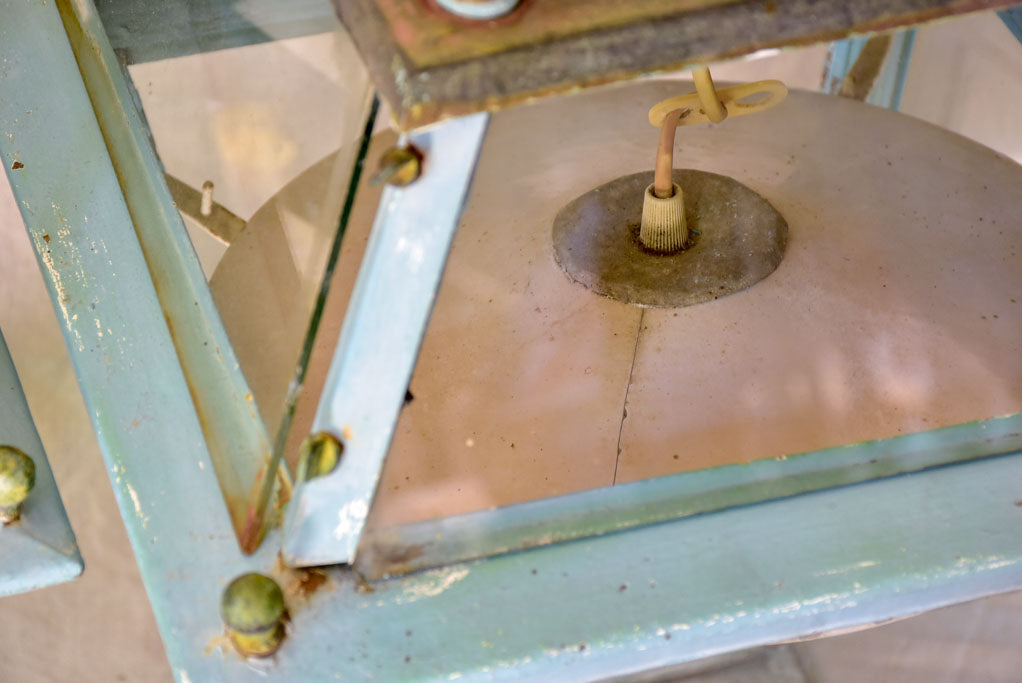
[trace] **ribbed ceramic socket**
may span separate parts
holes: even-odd
[[[675,182],[672,196],[667,198],[659,198],[654,195],[654,184],[649,185],[645,190],[639,238],[641,243],[648,249],[662,253],[672,253],[683,248],[688,237],[682,189]]]

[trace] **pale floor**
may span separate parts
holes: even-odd
[[[6,285],[0,293],[0,319],[86,561],[86,574],[75,582],[0,601],[0,681],[169,681],[170,672],[55,319],[16,209],[5,183],[0,190],[0,269]],[[217,181],[218,200],[247,218],[281,186],[343,141],[296,133],[291,146],[239,143],[222,131],[242,131],[244,141],[259,141],[291,112],[344,105],[346,92],[337,86],[339,72],[322,64],[352,58],[343,43],[325,36],[299,48],[295,41],[234,52],[226,57],[241,60],[260,54],[259,64],[286,62],[306,74],[305,81],[286,80],[289,88],[264,109],[250,103],[267,101],[257,85],[225,80],[214,85],[237,95],[238,107],[217,106],[194,115],[195,126],[168,122],[184,113],[170,108],[180,85],[173,75],[176,67],[192,85],[196,77],[188,63],[150,65],[134,72],[168,170],[198,186],[208,175]],[[752,659],[692,675],[696,680],[847,681],[1018,681],[1022,667],[1022,593],[966,604],[861,632],[787,647],[772,654]],[[917,43],[902,110],[955,130],[1022,161],[1022,133],[1011,106],[992,106],[989,102],[1022,103],[1022,48],[992,14],[937,24],[923,29]],[[796,87],[816,88],[824,57],[821,49],[809,49],[751,62],[720,66],[713,71],[720,81],[778,77]],[[220,258],[216,244],[197,244],[209,266]],[[198,148],[212,157],[211,167],[189,166]],[[255,174],[237,175],[241,169],[255,169]],[[170,145],[167,134],[182,136]]]

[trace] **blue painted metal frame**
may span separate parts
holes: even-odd
[[[0,55],[5,86],[32,115],[19,116],[0,137],[0,157],[20,159],[28,173],[12,182],[51,294],[175,674],[181,683],[203,681],[376,679],[392,680],[528,678],[548,680],[610,676],[780,640],[878,621],[1022,586],[1021,453],[760,503],[447,567],[379,583],[368,593],[350,568],[323,569],[328,585],[311,596],[293,588],[308,576],[279,567],[274,551],[282,539],[276,530],[252,557],[240,554],[188,390],[112,161],[54,6],[0,0],[0,11],[12,20],[0,27]],[[217,601],[224,584],[250,569],[276,574],[285,587],[292,618],[288,640],[274,659],[255,665],[223,650]],[[1003,437],[1019,436],[1013,421]],[[949,447],[941,438],[933,450]]]
[[[313,432],[330,432],[344,442],[344,454],[334,471],[310,481],[298,483],[285,520],[284,558],[292,567],[351,562],[364,527],[401,408],[475,168],[475,162],[487,128],[489,113],[479,113],[456,119],[410,135],[410,142],[427,157],[422,176],[406,188],[388,186],[384,191],[313,424]]]
[[[887,56],[867,99],[867,103],[898,111],[900,107],[917,30],[912,28],[899,31],[893,34]],[[869,37],[861,36],[836,41],[830,45],[828,52],[828,60],[824,75],[823,91],[832,94],[837,94],[842,83],[854,64]]]
[[[1022,7],[998,12],[999,16],[1019,42],[1022,42]]]
[[[172,611],[203,600],[216,604],[219,589],[206,573],[231,573],[242,561],[197,415],[112,161],[55,4],[0,0],[0,67],[5,95],[0,157],[23,164],[9,179],[48,289],[134,550],[172,661],[187,655],[176,644],[179,625]],[[160,580],[176,576],[173,587]]]
[[[268,503],[270,495],[260,496],[265,480],[271,488],[279,480],[286,493],[291,484],[283,465],[270,471],[271,441],[216,308],[204,274],[167,185],[163,169],[129,83],[114,54],[91,0],[57,0],[56,4],[98,124],[149,273],[147,280],[154,288],[198,417],[220,486],[242,547],[250,550],[260,541],[266,509],[275,510]]]
[[[39,435],[36,429],[4,338],[0,332],[0,445],[14,446],[32,458],[35,468],[35,485],[22,506],[20,519],[16,523],[0,528],[0,596],[15,594],[71,580],[80,575],[84,566]],[[5,121],[8,113],[0,102],[0,128]],[[7,157],[0,153],[7,167]]]

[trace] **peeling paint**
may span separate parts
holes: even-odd
[[[455,567],[455,568],[433,571],[409,581],[401,595],[396,597],[394,602],[398,604],[404,604],[439,595],[469,575],[470,571],[467,567]]]
[[[813,576],[837,575],[847,573],[857,569],[869,568],[870,567],[877,566],[880,562],[873,560],[867,560],[845,566],[814,572]]]
[[[126,487],[130,497],[131,497],[136,514],[141,522],[143,528],[146,528],[150,518],[144,514],[140,502],[137,492],[129,483]]]
[[[338,540],[342,540],[347,536],[357,534],[362,527],[365,520],[368,514],[368,506],[366,501],[362,500],[355,500],[347,503],[340,509],[338,514],[339,518],[338,524],[334,531],[334,535]]]

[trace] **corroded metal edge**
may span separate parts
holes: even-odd
[[[1012,0],[793,0],[768,4],[751,0],[694,11],[685,11],[660,19],[569,37],[547,44],[499,52],[482,58],[444,64],[420,66],[413,56],[402,51],[391,35],[391,28],[373,0],[333,0],[343,24],[347,27],[377,87],[392,108],[398,127],[409,129],[477,111],[493,110],[543,97],[626,80],[642,75],[681,69],[691,65],[744,55],[765,48],[809,44],[838,39],[853,33],[880,31],[967,12],[1011,6]],[[486,26],[464,30],[489,30]]]

